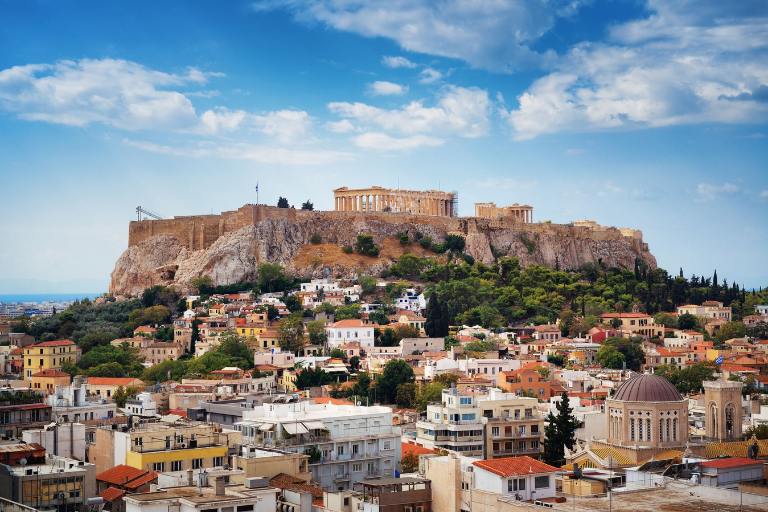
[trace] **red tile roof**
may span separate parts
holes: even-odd
[[[314,403],[319,404],[347,405],[353,405],[353,402],[345,399],[339,399],[328,397],[318,397],[313,399]]]
[[[117,386],[127,386],[136,384],[141,383],[140,379],[127,377],[88,377],[87,382],[90,385],[104,385],[108,386],[112,385]]]
[[[119,485],[121,486],[147,473],[147,471],[121,464],[113,467],[95,476],[97,480],[105,482],[115,485]]]
[[[520,456],[518,457],[509,457],[487,460],[476,461],[472,465],[503,477],[507,477],[519,475],[536,474],[558,472],[560,469],[547,464],[527,456]]]
[[[124,485],[128,490],[136,490],[145,485],[157,481],[158,473],[154,471],[148,471],[144,474]]]
[[[40,342],[27,347],[25,348],[40,347],[46,347],[65,346],[69,346],[77,344],[73,341],[68,339],[62,340],[56,340]]]
[[[704,462],[701,465],[706,468],[723,469],[727,469],[752,465],[764,464],[765,462],[743,457],[733,457],[729,458],[717,459]]]
[[[402,458],[404,458],[408,455],[414,455],[416,456],[429,454],[433,454],[438,453],[434,450],[432,450],[422,446],[410,443],[401,443],[401,448]]]
[[[57,369],[44,369],[32,375],[32,377],[71,377],[70,374]]]
[[[125,491],[112,486],[110,486],[101,493],[100,495],[104,500],[108,502],[112,502],[123,497],[125,495]]]
[[[335,328],[370,327],[379,327],[375,324],[365,324],[362,320],[358,319],[344,319],[329,325],[328,327]]]

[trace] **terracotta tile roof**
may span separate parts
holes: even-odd
[[[56,340],[40,342],[27,347],[25,348],[42,347],[68,346],[70,346],[77,344],[73,341],[68,339],[63,340]]]
[[[313,498],[313,503],[318,500],[322,503],[324,491],[321,487],[306,482],[294,476],[283,473],[279,473],[270,479],[270,486],[277,487],[283,489],[288,489],[309,492]]]
[[[104,500],[108,502],[112,502],[123,497],[125,495],[125,491],[117,488],[113,486],[110,486],[101,493],[100,495]]]
[[[148,471],[144,474],[124,485],[128,490],[136,490],[145,485],[153,482],[157,480],[158,474],[154,471]]]
[[[357,328],[366,327],[379,327],[374,324],[365,324],[362,320],[358,319],[345,319],[332,323],[328,327],[334,328],[346,328],[359,327]]]
[[[88,385],[103,385],[108,386],[112,385],[117,386],[125,386],[138,384],[142,382],[140,379],[127,377],[88,377],[87,382]]]
[[[503,477],[507,477],[519,475],[535,474],[556,472],[560,469],[527,456],[520,456],[518,457],[509,457],[487,460],[475,461],[473,465]]]
[[[650,318],[650,315],[643,313],[604,313],[599,316],[602,318]]]
[[[113,467],[95,476],[97,480],[116,485],[122,486],[131,481],[147,473],[147,471],[121,464]]]
[[[726,469],[752,465],[763,464],[765,462],[744,457],[731,457],[733,458],[728,458],[712,460],[701,463],[701,466],[705,468]]]
[[[338,399],[330,397],[318,397],[313,399],[314,403],[319,404],[347,405],[354,405],[351,401],[344,399]]]
[[[719,442],[714,442],[706,444],[705,449],[705,456],[708,458],[715,458],[724,456],[737,457],[747,457],[748,449],[753,443],[752,439],[745,441]],[[759,448],[758,455],[760,458],[768,457],[768,440],[756,440]]]
[[[57,369],[44,369],[32,375],[32,377],[71,377],[70,374]]]
[[[401,443],[401,448],[402,458],[404,458],[408,455],[414,455],[416,456],[429,454],[433,454],[437,453],[437,451],[426,448],[422,446],[410,443]]]

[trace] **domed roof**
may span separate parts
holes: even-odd
[[[683,400],[683,398],[676,388],[666,379],[660,376],[643,374],[633,377],[621,384],[617,389],[611,400],[615,400],[633,402],[674,402]]]

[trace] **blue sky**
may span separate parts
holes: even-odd
[[[309,197],[319,209],[331,208],[333,187],[373,185],[458,190],[461,215],[471,214],[474,201],[532,203],[536,219],[563,223],[588,217],[604,224],[640,228],[661,266],[673,271],[720,276],[753,287],[768,285],[768,13],[766,2],[664,1],[400,1],[311,0],[153,2],[0,0],[0,184],[0,293],[104,290],[114,262],[127,245],[127,224],[138,204],[166,216],[217,212],[255,201],[253,186],[259,181],[261,202],[274,203],[281,194],[297,205]]]

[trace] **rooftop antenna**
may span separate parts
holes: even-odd
[[[255,186],[256,198],[256,203],[258,206],[259,202],[259,185],[258,180]]]

